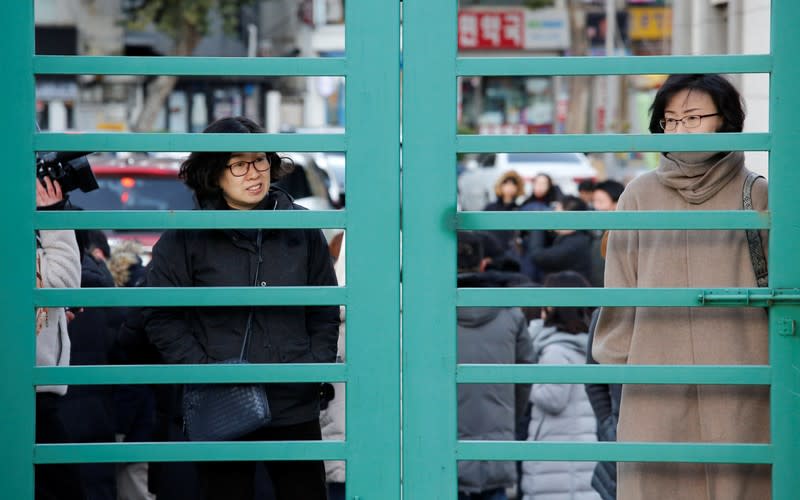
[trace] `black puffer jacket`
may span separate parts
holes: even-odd
[[[335,286],[337,282],[324,236],[317,228],[283,230],[174,230],[165,232],[153,249],[153,259],[147,275],[147,285],[156,287],[233,286]],[[239,357],[250,307],[199,307],[195,308],[145,308],[144,313],[146,333],[167,363],[211,363]],[[265,306],[255,307],[246,359],[252,363],[289,363],[334,362],[336,356],[339,319],[339,306]],[[319,384],[267,384],[273,426],[289,425],[319,418]],[[302,210],[284,191],[274,188],[256,210]],[[204,208],[225,208],[222,199],[202,204]]]

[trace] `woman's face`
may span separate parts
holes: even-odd
[[[538,198],[542,198],[546,196],[551,187],[549,179],[545,176],[539,175],[534,178],[533,183],[533,194]]]
[[[616,209],[616,204],[611,197],[606,191],[600,189],[596,189],[593,193],[593,205],[596,210],[601,211],[612,211]]]
[[[249,210],[258,205],[268,194],[270,183],[270,166],[267,157],[264,153],[246,153],[232,153],[227,162],[228,167],[224,169],[219,179],[219,185],[222,190],[223,197],[231,208],[241,210]],[[244,174],[238,176],[233,174]]]
[[[500,189],[501,194],[504,202],[508,203],[512,201],[517,197],[518,193],[518,188],[516,183],[514,180],[508,179],[501,184]]]
[[[675,128],[671,130],[667,127],[663,132],[667,133],[715,133],[723,126],[723,118],[717,115],[718,111],[710,95],[702,91],[685,89],[672,96],[665,105],[664,120],[684,120],[678,122]],[[706,115],[714,115],[701,118],[698,126],[691,128],[686,128],[686,118],[690,116],[703,116]]]

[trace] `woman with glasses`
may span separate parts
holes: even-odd
[[[241,351],[249,363],[297,363],[334,362],[336,358],[339,320],[339,306],[239,307],[147,308],[144,313],[146,333],[167,364],[204,364],[239,358]],[[273,286],[336,286],[337,282],[324,236],[319,229],[199,229],[166,231],[155,246],[146,284],[155,287]],[[274,152],[193,152],[181,166],[180,176],[195,194],[199,210],[302,210],[289,195],[270,183],[289,173],[290,167]],[[269,424],[240,439],[247,441],[277,441],[320,440],[319,407],[319,384],[298,383],[294,384],[265,384],[272,419]],[[265,461],[277,500],[326,498],[325,473],[322,460],[309,461]],[[256,462],[201,462],[198,466],[204,497],[208,499],[253,499]],[[262,133],[263,129],[246,117],[220,119],[207,127],[205,133]]]
[[[759,308],[727,308],[603,307],[593,341],[593,355],[599,363],[644,365],[768,365],[768,328],[766,311]],[[605,272],[605,287],[648,288],[756,287],[766,271],[766,232],[735,230],[615,230],[610,232]],[[769,443],[769,394],[767,386],[649,385],[625,384],[623,388],[618,428],[618,441],[692,442],[705,443]],[[744,164],[744,155],[741,151],[663,152],[658,169],[632,180],[619,199],[617,210],[673,210],[677,211],[767,209],[767,181],[751,176]],[[700,498],[711,500],[770,498],[770,469],[764,464],[618,463],[618,500]],[[651,109],[650,132],[671,134],[742,132],[745,113],[739,92],[725,78],[714,74],[671,75],[657,93]],[[750,193],[750,204],[744,202]]]

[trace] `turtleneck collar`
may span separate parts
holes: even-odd
[[[744,153],[739,151],[734,152],[713,154],[707,153],[663,153],[660,159],[660,164],[656,172],[657,178],[664,185],[674,189],[690,204],[701,204],[715,195],[744,168]]]

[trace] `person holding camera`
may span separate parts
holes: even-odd
[[[249,363],[297,363],[334,362],[336,358],[340,308],[336,306],[253,307],[145,308],[144,315],[146,334],[167,363],[206,364],[244,357]],[[337,286],[337,281],[324,235],[317,229],[202,229],[166,231],[155,246],[146,278],[147,285],[155,287],[234,286]],[[201,210],[302,210],[287,193],[270,183],[290,172],[289,166],[274,152],[193,152],[181,166],[180,176],[193,191]],[[319,409],[320,404],[319,383],[265,384],[272,419],[269,424],[239,438],[244,441],[321,440]],[[325,472],[322,460],[310,461],[265,461],[277,499],[326,500]],[[198,465],[205,499],[253,499],[255,462],[203,462]],[[205,129],[204,133],[263,133],[264,129],[246,117],[218,119]]]
[[[38,288],[79,288],[81,279],[81,269],[80,256],[74,230],[41,230],[36,232],[36,284]],[[68,313],[64,307],[44,307],[36,309],[36,366],[69,366],[71,344],[67,329]],[[61,414],[61,397],[67,393],[67,385],[36,386],[36,443],[64,443],[70,441]],[[35,484],[36,498],[84,499],[77,466],[73,464],[35,465]],[[59,182],[46,176],[36,182],[36,210],[51,210],[64,208],[65,199]]]

